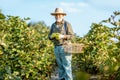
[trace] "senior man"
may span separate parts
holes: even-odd
[[[54,43],[54,53],[56,58],[57,66],[58,64],[59,76],[59,80],[73,80],[72,77],[72,69],[71,67],[72,55],[73,54],[64,52],[64,47],[63,45],[70,43],[74,36],[74,34],[70,23],[65,20],[64,21],[64,16],[66,16],[66,13],[64,13],[62,8],[56,8],[54,12],[50,14],[55,17],[55,21],[52,25],[50,31],[48,35],[49,39]]]

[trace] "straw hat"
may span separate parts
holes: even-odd
[[[60,14],[64,15],[65,17],[66,13],[64,13],[62,8],[56,8],[54,13],[51,13],[51,15],[56,16],[54,15]]]

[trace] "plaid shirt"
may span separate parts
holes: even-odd
[[[58,23],[56,22],[52,24],[50,31],[48,35],[49,39],[53,41],[54,45],[61,45],[65,43],[65,42],[69,42],[72,38],[73,40],[74,34],[74,32],[73,31],[70,23],[64,20],[60,23]],[[52,33],[59,33],[67,36],[67,37],[66,41],[65,39],[56,40],[51,38]],[[64,28],[65,24],[66,22],[66,32],[65,30],[65,26]]]

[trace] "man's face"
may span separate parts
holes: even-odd
[[[62,21],[64,16],[62,14],[59,14],[55,15],[55,18],[57,22],[61,22]]]

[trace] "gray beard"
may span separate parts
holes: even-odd
[[[64,19],[60,18],[62,19],[56,19],[56,22],[60,22]]]

